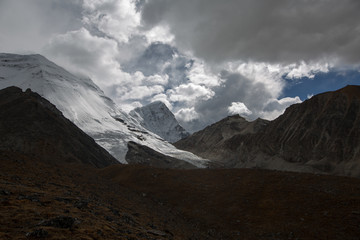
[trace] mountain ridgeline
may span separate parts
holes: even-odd
[[[240,117],[229,117],[198,132],[185,139],[179,141],[175,144],[178,148],[187,150],[212,160],[216,166],[231,167],[250,167],[307,172],[325,173],[360,177],[360,86],[347,86],[339,90],[316,95],[300,104],[291,105],[283,115],[274,120],[269,122],[259,119],[253,122],[248,122]]]

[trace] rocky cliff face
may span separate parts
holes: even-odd
[[[174,115],[167,107],[163,102],[157,101],[143,107],[137,108],[131,111],[130,114],[133,117],[138,120],[141,125],[148,130],[158,135],[167,141],[171,142],[175,142],[186,137],[190,135],[183,127],[179,125]]]
[[[192,151],[221,163],[228,167],[255,167],[296,171],[319,172],[341,175],[360,176],[360,86],[348,86],[337,91],[319,94],[300,104],[292,105],[278,118],[270,122],[260,131],[248,134],[242,134],[234,131],[231,137],[221,142],[217,145],[208,140],[203,143],[209,149],[216,145],[216,150],[205,150],[203,154],[199,151],[190,149],[194,143],[195,134],[184,140],[176,143],[178,147]],[[206,129],[201,132],[212,140],[211,134],[206,134]],[[216,157],[211,158],[211,152],[219,152]]]
[[[95,143],[95,141],[62,115],[62,113],[51,103],[37,94],[29,90],[23,93],[20,88],[14,87],[10,87],[0,91],[0,152],[15,152],[48,162],[55,163],[63,163],[67,162],[74,163],[83,163],[98,167],[104,167],[109,165],[118,163],[119,162],[104,149]]]

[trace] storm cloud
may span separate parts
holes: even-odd
[[[275,0],[271,1],[265,0],[229,0],[225,1],[209,0],[184,0],[180,1],[172,0],[150,0],[142,7],[142,23],[149,28],[159,25],[169,26],[179,48],[193,51],[195,55],[212,63],[216,63],[241,59],[255,61],[277,63],[288,63],[324,59],[334,59],[351,63],[360,61],[360,56],[357,52],[360,47],[360,2],[356,0]]]

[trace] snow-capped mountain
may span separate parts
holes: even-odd
[[[147,130],[143,127],[132,117],[119,109],[113,101],[105,95],[101,89],[93,82],[89,79],[83,79],[79,78],[40,55],[30,55],[0,54],[0,89],[12,86],[17,86],[24,90],[29,88],[44,97],[52,103],[70,120],[85,132],[95,139],[96,142],[107,150],[122,163],[126,163],[125,156],[128,149],[127,142],[132,141],[147,146],[159,152],[169,156],[189,162],[199,167],[203,167],[207,161],[189,152],[178,150],[172,145],[155,134]]]
[[[190,135],[183,127],[179,125],[174,115],[167,107],[162,101],[157,101],[142,107],[136,108],[130,112],[130,115],[139,121],[142,126],[152,132],[155,133],[164,139],[170,142],[175,142]]]

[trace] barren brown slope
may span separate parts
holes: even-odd
[[[179,148],[195,152],[202,156],[217,161],[221,161],[226,167],[257,167],[284,170],[320,172],[339,175],[360,176],[360,86],[348,86],[337,91],[320,94],[313,97],[300,104],[296,104],[289,107],[284,114],[269,123],[259,132],[244,134],[233,131],[233,135],[225,140],[221,140],[217,145],[213,145],[212,134],[207,134],[208,140],[197,144],[197,136],[206,134],[206,129],[174,144]],[[196,149],[205,149],[205,153]],[[218,126],[219,131],[223,130]],[[214,153],[218,153],[213,158]]]
[[[325,239],[358,239],[360,232],[360,179],[353,178],[247,169],[165,170],[141,166],[112,165],[102,170],[83,164],[56,164],[36,160],[14,153],[2,153],[0,157],[0,239],[162,239]]]
[[[99,169],[86,164],[71,164],[67,163],[57,164],[37,160],[15,153],[8,153],[0,152],[0,240],[25,239],[116,239],[127,240],[146,239],[150,240],[161,239],[189,239],[196,235],[198,239],[205,239],[201,233],[192,233],[192,227],[188,224],[176,213],[168,208],[164,208],[157,203],[143,196],[143,192],[134,190],[129,187],[116,184],[100,176]]]
[[[157,169],[140,166],[112,166],[103,170],[102,175],[110,179],[121,186],[125,186],[136,191],[142,192],[144,197],[176,212],[193,227],[193,231],[207,233],[206,239],[357,239],[360,232],[360,179],[353,178],[262,170],[246,169],[209,169],[187,170],[167,170]]]

